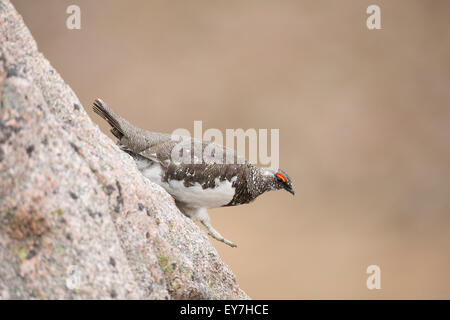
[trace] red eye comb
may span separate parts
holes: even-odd
[[[286,182],[286,180],[285,176],[280,173],[278,173],[275,175],[284,181],[282,182]]]

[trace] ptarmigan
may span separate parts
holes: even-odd
[[[211,208],[248,204],[267,191],[283,189],[294,195],[294,190],[289,176],[283,171],[257,167],[240,157],[231,149],[212,143],[191,138],[181,138],[175,139],[173,135],[147,131],[134,126],[117,114],[106,104],[101,99],[96,99],[93,106],[93,110],[110,124],[112,134],[117,138],[119,147],[133,157],[140,172],[146,177],[163,188],[173,197],[178,208],[188,217],[198,220],[205,226],[212,237],[231,246],[236,247],[234,243],[226,239],[212,227],[207,210]],[[200,150],[200,157],[196,156]]]

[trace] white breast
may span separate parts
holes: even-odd
[[[162,171],[161,166],[157,163],[153,162],[145,164],[140,162],[137,162],[138,169],[142,172],[142,174],[153,182],[161,186],[176,200],[183,203],[192,208],[215,208],[223,206],[229,203],[233,198],[235,194],[235,189],[231,184],[236,180],[236,176],[230,181],[226,180],[222,181],[218,178],[215,179],[216,188],[211,188],[203,189],[200,183],[196,183],[192,186],[186,187],[183,181],[173,180],[168,182],[162,181]]]

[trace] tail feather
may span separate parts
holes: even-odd
[[[120,140],[121,140],[124,135],[124,134],[119,131],[118,129],[114,128],[113,127],[110,131],[114,136]]]
[[[146,149],[155,142],[160,141],[160,134],[152,133],[136,127],[116,113],[104,102],[100,99],[96,99],[93,104],[93,111],[108,122],[111,127],[110,131],[119,141],[122,148],[131,150],[135,153],[138,153]]]
[[[100,99],[96,99],[93,104],[93,111],[108,122],[112,128],[111,130],[112,134],[120,140],[125,134],[121,124],[124,120],[118,115],[105,103]]]

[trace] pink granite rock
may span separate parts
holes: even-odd
[[[35,42],[21,17],[8,0],[0,0],[0,278],[0,299],[110,299],[247,299],[248,297],[239,287],[232,272],[221,259],[204,232],[192,221],[179,212],[172,199],[165,191],[142,176],[129,156],[121,151],[89,118],[75,94],[38,50]]]

